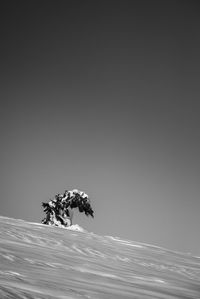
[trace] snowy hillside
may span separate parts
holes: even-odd
[[[54,299],[58,298],[63,299],[83,299],[136,298],[152,298],[173,299],[178,298],[185,299],[200,298],[200,258],[167,250],[157,247],[125,240],[108,236],[101,236],[85,231],[76,225],[73,230],[56,227],[52,227],[41,224],[31,223],[21,220],[16,220],[0,216],[0,298],[19,299]]]

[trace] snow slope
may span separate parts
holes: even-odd
[[[98,298],[105,299],[114,298],[118,299],[133,298],[148,299],[152,298],[173,299],[178,298],[185,299],[200,298],[200,258],[191,256],[187,254],[179,253],[153,246],[108,236],[101,236],[85,231],[77,225],[70,229],[48,226],[4,217],[0,217],[0,298],[19,299],[52,299],[58,298],[67,299]]]

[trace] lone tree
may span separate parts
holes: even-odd
[[[83,192],[76,189],[75,189],[71,191],[66,190],[62,196],[62,194],[58,194],[51,200],[47,203],[42,202],[42,206],[45,213],[46,213],[46,217],[42,220],[43,225],[44,224],[56,226],[63,226],[67,227],[72,225],[73,211],[73,209],[78,208],[80,213],[85,212],[86,216],[90,216],[89,215],[93,217],[94,212],[90,204],[90,200],[87,194]]]

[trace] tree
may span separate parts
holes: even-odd
[[[74,209],[78,208],[79,212],[85,212],[85,215],[94,217],[94,212],[90,204],[90,200],[87,194],[83,192],[76,189],[75,189],[71,191],[66,190],[63,195],[59,194],[55,195],[55,197],[47,203],[42,202],[42,205],[43,209],[46,214],[46,216],[42,221],[43,224],[58,226],[63,226],[67,227],[72,225],[73,212],[73,208]]]

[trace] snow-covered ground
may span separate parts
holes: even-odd
[[[0,298],[19,299],[54,299],[58,298],[63,299],[102,298],[106,299],[113,298],[119,299],[132,298],[173,299],[177,298],[184,299],[200,299],[200,258],[186,254],[175,252],[154,246],[108,236],[100,236],[86,231],[77,225],[67,229],[23,221],[0,216]]]

